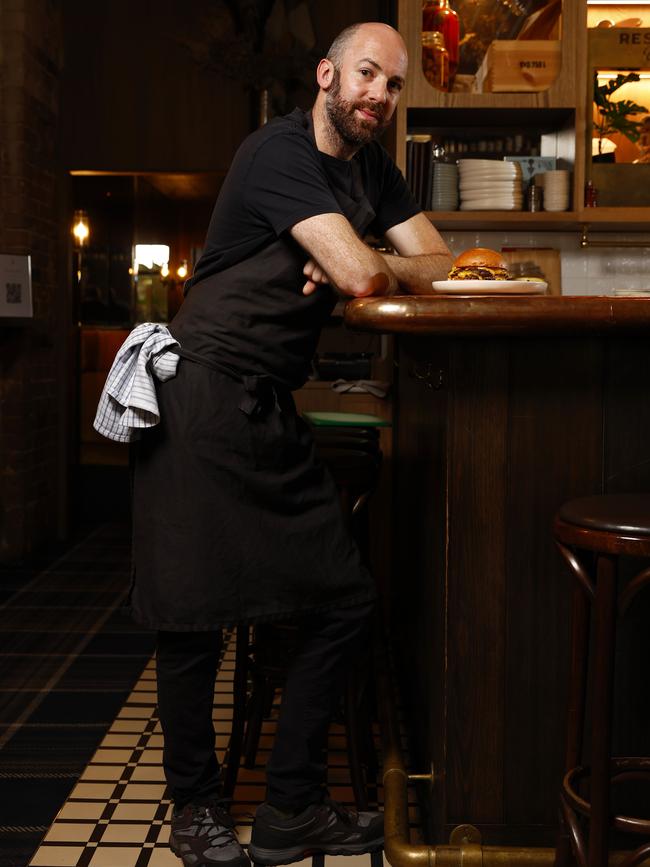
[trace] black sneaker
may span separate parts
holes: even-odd
[[[356,812],[345,808],[327,797],[322,803],[311,805],[295,816],[287,818],[266,803],[257,808],[249,850],[250,856],[254,863],[264,865],[281,865],[299,861],[313,854],[322,853],[330,855],[358,855],[380,850],[384,841],[383,814],[376,812]]]
[[[250,867],[250,862],[238,841],[232,819],[223,807],[216,803],[209,805],[199,805],[189,804],[178,811],[174,810],[171,821],[170,847],[173,853],[182,859],[184,867],[208,867],[213,864],[222,867]]]

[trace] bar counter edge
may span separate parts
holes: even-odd
[[[572,296],[487,296],[400,295],[385,298],[373,297],[355,299],[347,303],[345,310],[345,323],[355,329],[393,333],[497,334],[581,332],[595,333],[620,330],[635,331],[650,328],[650,297]]]
[[[427,844],[446,844],[453,827],[466,823],[476,826],[485,845],[552,846],[555,840],[558,792],[563,768],[571,579],[552,542],[551,527],[555,511],[568,499],[606,492],[650,491],[650,298],[546,296],[508,297],[419,296],[356,299],[348,303],[344,317],[349,327],[395,334],[394,403],[394,452],[390,461],[394,546],[390,600],[390,631],[410,738],[411,768],[417,774],[434,770],[435,785],[420,790]],[[650,594],[641,595],[620,625],[617,643],[615,753],[650,756],[650,703],[646,665]]]

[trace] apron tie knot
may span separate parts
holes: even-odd
[[[258,416],[264,414],[278,404],[277,395],[271,378],[266,375],[243,375],[241,379],[245,392],[239,404],[239,409],[249,416]]]

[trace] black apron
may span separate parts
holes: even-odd
[[[161,423],[146,431],[134,450],[132,615],[143,624],[163,630],[208,630],[238,623],[278,619],[362,603],[375,597],[375,586],[346,527],[334,481],[317,457],[309,428],[297,414],[291,391],[305,381],[321,328],[337,300],[330,287],[319,287],[312,296],[301,296],[305,252],[286,234],[252,257],[193,286],[170,328],[181,344],[177,376],[157,385]],[[365,196],[358,164],[352,163],[352,195],[333,186],[332,190],[345,216],[362,236],[375,214]],[[299,114],[296,119],[309,129],[310,118]]]

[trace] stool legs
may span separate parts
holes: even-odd
[[[611,854],[609,850],[613,831],[645,836],[645,844],[617,858],[620,867],[637,867],[650,852],[650,819],[626,815],[612,809],[613,787],[637,780],[646,782],[650,776],[650,756],[612,756],[613,703],[616,641],[618,621],[640,589],[650,583],[650,568],[647,564],[618,591],[618,574],[620,557],[650,560],[650,495],[602,495],[565,502],[552,522],[554,539],[582,594],[574,590],[573,605],[572,649],[566,765],[560,793],[560,835],[556,852],[556,867],[564,867],[570,856],[569,847],[579,867],[607,867]],[[588,660],[588,685],[590,700],[590,728],[585,731],[584,697],[580,685],[584,668],[584,655],[580,648],[586,645],[589,618],[591,622],[591,645]],[[581,747],[582,737],[590,741],[584,757]]]
[[[614,667],[614,650],[616,623],[616,560],[613,556],[602,554],[598,556],[596,588],[594,607],[594,655],[592,678],[592,692],[593,714],[591,746],[591,808],[589,842],[588,867],[606,867],[608,858],[610,767],[612,716],[611,710]]]
[[[580,764],[582,752],[583,730],[585,714],[587,664],[589,640],[590,606],[585,590],[579,583],[575,583],[572,596],[570,660],[568,699],[567,732],[565,759],[565,768],[569,769]],[[568,863],[571,852],[578,844],[575,834],[576,816],[572,817],[565,800],[561,795],[560,830],[557,843],[555,862],[556,867],[564,867]],[[576,855],[578,862],[583,864],[583,853],[579,851]]]
[[[247,656],[249,641],[249,628],[247,624],[238,624],[236,632],[236,655],[233,688],[233,715],[227,760],[223,776],[223,793],[226,798],[232,798],[235,788],[240,764],[244,734],[246,701],[247,695]]]
[[[576,585],[573,593],[570,677],[566,753],[566,768],[573,768],[581,762],[585,713],[588,651],[589,645],[590,607],[586,594],[580,586]]]
[[[555,867],[564,867],[568,861],[570,848],[581,867],[607,867],[610,814],[612,703],[614,668],[614,650],[617,612],[616,556],[599,553],[596,563],[596,580],[593,586],[593,657],[589,678],[592,703],[592,726],[590,746],[589,842],[586,853],[577,815],[569,805],[564,787],[560,799],[561,810],[560,823],[561,830],[556,850]],[[582,745],[585,715],[585,692],[590,616],[588,591],[582,579],[574,588],[572,611],[571,654],[566,753],[566,771],[581,765]]]

